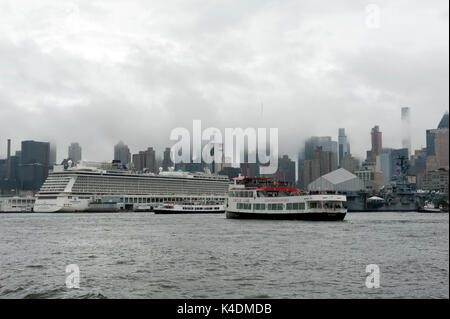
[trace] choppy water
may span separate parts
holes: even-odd
[[[344,222],[267,221],[249,220],[226,220],[223,215],[164,215],[126,213],[118,214],[0,214],[0,298],[235,298],[449,298],[449,214],[390,213],[349,213]],[[365,283],[367,274],[365,270],[367,264],[377,264],[381,270],[380,289],[367,289]],[[66,278],[65,267],[70,264],[77,264],[80,269],[80,289],[67,289],[65,282]]]

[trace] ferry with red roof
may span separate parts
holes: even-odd
[[[340,221],[344,219],[347,212],[346,205],[346,196],[338,193],[330,192],[318,193],[320,192],[308,193],[304,193],[295,188],[289,187],[285,182],[277,182],[269,177],[238,177],[233,179],[233,183],[230,184],[225,209],[227,218],[250,219],[275,219],[298,220],[325,221]]]

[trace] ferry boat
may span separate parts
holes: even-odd
[[[154,209],[154,214],[195,214],[218,213],[225,213],[225,207],[223,203],[205,202],[207,203],[195,202],[184,202],[180,203],[172,202],[167,202],[162,205]]]
[[[33,212],[33,207],[35,202],[35,198],[30,196],[22,197],[18,196],[15,196],[11,197],[0,197],[0,212],[5,213],[14,213]]]
[[[271,178],[267,177],[239,177],[234,179],[234,183],[230,185],[226,205],[226,218],[251,219],[277,219],[300,220],[325,221],[339,221],[344,219],[347,212],[345,207],[346,197],[347,196],[329,192],[325,193],[301,193],[298,189],[294,188],[288,187],[286,183],[276,182]]]
[[[87,162],[82,161],[76,166],[65,169],[57,165],[48,177],[37,194],[34,208],[34,212],[81,212],[90,210],[91,204],[96,202],[100,197],[118,196],[117,203],[123,203],[124,210],[132,210],[136,207],[146,205],[153,207],[160,205],[165,201],[202,200],[212,200],[224,202],[230,181],[227,176],[211,174],[201,172],[195,173],[170,171],[157,174],[151,173],[139,173],[122,169],[111,169],[101,163]]]
[[[440,207],[436,207],[434,203],[431,201],[427,201],[422,208],[419,209],[419,212],[435,213],[439,213],[441,212],[441,208]]]

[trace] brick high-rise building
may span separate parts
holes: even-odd
[[[155,151],[153,147],[149,147],[146,151],[141,151],[137,154],[133,154],[133,165],[136,170],[141,171],[146,171],[150,172],[157,173],[156,158]]]
[[[380,155],[381,155],[382,149],[382,132],[380,132],[378,124],[377,126],[373,127],[371,131],[371,150],[367,152],[367,161],[372,163],[376,162],[376,157]]]

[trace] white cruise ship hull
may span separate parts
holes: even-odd
[[[71,212],[79,212],[87,210],[89,205],[89,199],[85,199],[71,198],[71,199],[67,196],[58,196],[55,198],[37,198],[34,207],[34,212],[43,213]]]

